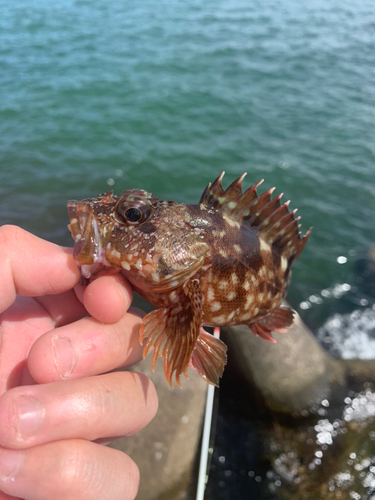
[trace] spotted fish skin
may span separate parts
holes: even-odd
[[[203,325],[218,326],[246,324],[255,334],[273,342],[271,331],[282,331],[293,323],[293,311],[280,305],[289,285],[291,267],[303,249],[311,230],[301,237],[296,211],[288,212],[289,201],[281,205],[280,195],[272,199],[273,188],[258,196],[257,189],[262,180],[242,193],[243,174],[224,191],[222,184],[223,172],[213,183],[207,186],[198,204],[192,205],[159,200],[141,189],[130,189],[117,196],[111,191],[95,198],[67,203],[70,220],[69,227],[75,242],[73,254],[81,271],[82,283],[86,284],[104,274],[120,272],[132,283],[135,290],[157,308],[144,317],[140,332],[140,342],[145,339],[144,356],[154,346],[152,362],[153,369],[158,356],[163,356],[166,379],[172,385],[173,373],[179,386],[180,375],[187,372],[188,366],[194,369],[209,383],[217,385],[226,362],[226,346],[203,329]]]

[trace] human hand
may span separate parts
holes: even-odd
[[[0,229],[0,500],[22,498],[30,500],[133,499],[137,493],[139,477],[138,469],[132,460],[122,452],[102,446],[99,442],[109,442],[111,437],[133,434],[145,426],[155,415],[157,407],[156,391],[150,380],[141,374],[126,372],[108,372],[122,366],[131,365],[142,358],[142,350],[138,340],[138,331],[141,321],[140,312],[129,310],[132,295],[131,287],[121,275],[100,278],[85,288],[77,286],[79,274],[71,253],[67,250],[38,238],[16,227],[3,225]]]

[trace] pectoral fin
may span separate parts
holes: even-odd
[[[151,347],[154,347],[152,362],[152,369],[154,369],[156,360],[159,356],[164,356],[164,370],[166,379],[172,388],[173,386],[172,381],[173,373],[175,373],[176,383],[181,387],[180,376],[183,373],[188,379],[187,370],[200,330],[202,311],[202,296],[198,280],[189,280],[179,289],[180,299],[174,306],[153,311],[144,317],[140,330],[140,342],[142,343],[144,338],[147,337],[147,341],[144,347],[143,356],[146,356]]]

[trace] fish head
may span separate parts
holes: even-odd
[[[120,272],[137,288],[145,292],[162,292],[176,288],[196,273],[203,263],[208,251],[207,246],[191,227],[186,205],[170,201],[159,201],[146,191],[138,189],[130,189],[117,196],[111,191],[93,198],[80,201],[67,201],[67,207],[70,220],[69,229],[74,240],[73,256],[76,260],[81,273],[81,284],[87,284],[100,276]]]
[[[152,198],[152,194],[140,189],[130,189],[117,196],[113,195],[113,191],[80,201],[73,200],[67,201],[67,208],[70,221],[68,227],[74,240],[74,247],[73,254],[81,273],[81,284],[87,284],[102,275],[113,274],[122,270],[122,254],[131,246],[137,244],[137,240],[142,240],[143,247],[147,246],[144,236],[144,232],[137,233],[136,229],[150,219],[157,204],[157,199]]]

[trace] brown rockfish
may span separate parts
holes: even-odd
[[[152,368],[159,356],[163,356],[165,376],[171,386],[173,373],[179,386],[182,372],[187,377],[188,365],[210,384],[217,385],[226,363],[226,345],[204,330],[202,325],[217,326],[246,324],[254,334],[272,341],[271,331],[281,331],[293,323],[293,310],[280,306],[289,284],[291,266],[303,249],[311,230],[302,237],[295,211],[288,212],[289,202],[280,204],[281,195],[271,199],[273,188],[258,196],[257,188],[263,181],[258,182],[242,193],[242,183],[245,173],[224,190],[222,186],[223,173],[211,184],[207,186],[198,204],[188,205],[171,201],[158,201],[152,194],[140,189],[129,189],[118,195],[113,195],[113,191],[83,201],[67,201],[70,220],[69,228],[74,239],[74,255],[81,272],[83,285],[102,275],[120,272],[130,281],[137,292],[157,308],[145,316],[140,331],[140,341],[147,337],[144,347],[144,357],[153,346]]]

